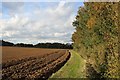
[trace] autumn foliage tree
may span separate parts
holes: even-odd
[[[100,78],[120,78],[120,74],[119,61],[120,61],[119,57],[119,43],[118,39],[119,29],[119,24],[118,22],[120,21],[119,14],[119,7],[120,3],[118,2],[85,2],[84,5],[84,7],[80,7],[77,14],[76,19],[73,23],[73,27],[74,26],[76,30],[72,36],[74,50],[76,50],[85,60],[86,58],[87,63],[91,64],[91,65],[98,74],[100,74]]]

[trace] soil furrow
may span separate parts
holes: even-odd
[[[64,64],[67,59],[69,55],[68,51],[64,50],[60,50],[58,51],[44,55],[40,56],[27,58],[28,59],[19,60],[17,60],[21,62],[16,62],[15,60],[15,64],[13,60],[13,64],[11,61],[11,65],[9,61],[8,65],[4,66],[2,70],[2,79],[5,80],[21,79],[25,79],[29,80],[32,79],[45,78],[45,79],[49,77],[51,73],[55,71],[61,67],[62,65],[63,64]],[[5,64],[7,64],[6,62]]]

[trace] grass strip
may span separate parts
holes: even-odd
[[[79,54],[72,50],[69,52],[71,52],[71,56],[67,63],[58,71],[52,75],[49,79],[54,78],[85,78],[85,61]]]

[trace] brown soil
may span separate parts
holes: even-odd
[[[2,47],[2,62],[11,61],[11,60],[20,59],[28,57],[39,56],[44,55],[50,53],[54,53],[54,52],[59,50],[57,49],[48,49],[34,48],[30,48],[16,47]],[[1,47],[0,46],[0,48],[1,48]]]
[[[3,49],[3,58],[2,69],[2,79],[5,80],[22,79],[28,80],[41,79],[39,78],[45,79],[49,78],[50,75],[55,72],[62,67],[69,58],[70,56],[70,52],[69,54],[68,50],[49,49],[41,49],[27,48],[5,47],[3,47],[4,51]],[[14,58],[9,58],[10,56]],[[8,60],[5,60],[4,62],[4,58],[5,59],[6,59]],[[10,52],[11,54],[11,55],[9,54]],[[16,56],[14,55],[17,54]],[[5,57],[8,57],[8,59],[7,58]],[[7,54],[8,52],[8,56]],[[13,53],[14,52],[16,53]],[[8,61],[9,60],[11,61]]]

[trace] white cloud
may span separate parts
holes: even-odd
[[[54,33],[54,36],[57,37],[65,36],[67,33],[66,32],[62,33],[56,33],[58,32]]]
[[[0,20],[0,25],[2,25],[2,35],[3,39],[8,40],[15,42],[24,42],[29,43],[46,42],[63,42],[61,43],[71,42],[71,34],[73,33],[74,29],[72,26],[72,22],[75,16],[74,11],[73,13],[74,7],[71,7],[71,5],[67,5],[66,7],[66,3],[63,1],[64,2],[60,2],[57,7],[49,7],[41,9],[37,8],[33,11],[30,12],[24,11],[18,14],[19,13],[13,14],[15,15],[7,19],[3,19],[2,22]],[[13,6],[10,7],[13,8]],[[27,14],[29,15],[24,15]]]
[[[2,19],[2,12],[0,12],[0,16]]]

